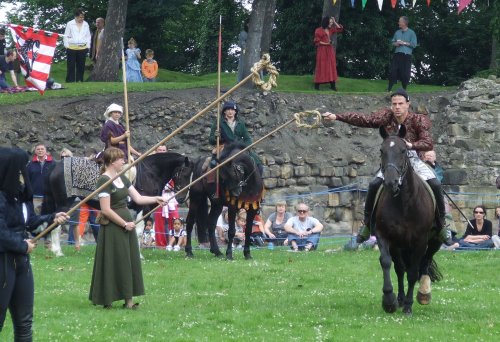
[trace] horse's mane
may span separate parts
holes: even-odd
[[[224,145],[224,148],[221,153],[220,159],[223,160],[227,158],[234,153],[232,152],[237,149],[236,153],[239,151],[243,150],[246,147],[244,143],[237,141],[235,141]]]

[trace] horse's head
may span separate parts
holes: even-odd
[[[383,126],[380,127],[379,132],[383,139],[384,139],[381,146],[381,170],[384,177],[384,186],[391,191],[395,197],[399,194],[401,184],[409,167],[409,162],[407,154],[407,148],[406,143],[403,139],[406,134],[406,127],[402,124],[397,135],[389,135]]]
[[[189,160],[187,156],[186,158],[185,156],[183,164],[177,167],[174,171],[173,177],[174,183],[174,191],[176,194],[176,200],[180,203],[184,203],[188,196],[189,190],[186,190],[181,193],[178,192],[187,186],[191,182],[194,169],[194,163]]]
[[[231,196],[238,197],[240,196],[245,186],[247,186],[249,180],[255,172],[259,173],[258,169],[250,155],[246,151],[232,160],[221,168],[221,177],[224,183],[225,189],[230,192]],[[237,144],[231,144],[224,147],[223,153],[221,156],[221,162],[223,162],[236,154],[242,150],[244,146]]]

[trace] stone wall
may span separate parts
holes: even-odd
[[[286,199],[291,206],[303,200],[313,209],[313,215],[325,223],[327,234],[344,234],[356,231],[361,219],[366,187],[378,168],[380,139],[376,129],[359,128],[337,122],[314,129],[304,129],[289,125],[258,145],[255,149],[264,162],[264,179],[267,190],[263,211],[265,217],[271,212],[276,201]],[[478,193],[483,195],[455,197],[470,216],[470,207],[481,201],[491,208],[498,204],[498,192],[493,186],[495,177],[500,174],[499,115],[500,98],[499,81],[482,79],[465,82],[457,92],[429,94],[411,94],[413,111],[429,113],[433,122],[433,134],[439,159],[445,170],[445,187],[449,192]],[[26,105],[12,106],[0,106],[0,145],[16,145],[29,150],[36,142],[44,141],[56,156],[63,147],[67,147],[82,156],[86,147],[103,149],[98,137],[105,109],[111,102],[124,103],[121,93],[77,98],[44,100]],[[316,109],[335,112],[356,111],[367,113],[388,106],[389,98],[385,95],[342,95],[326,92],[308,94],[260,93],[249,90],[240,90],[230,97],[240,105],[239,116],[245,121],[252,136],[255,140],[290,119],[294,113],[305,110]],[[192,89],[179,91],[164,91],[128,94],[133,146],[143,152],[168,135],[214,100],[214,91],[209,89]],[[211,111],[167,142],[170,149],[187,155],[192,158],[209,154],[208,134],[216,111]],[[455,209],[454,216],[458,227],[463,226]]]

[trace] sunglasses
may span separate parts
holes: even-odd
[[[482,211],[474,211],[474,214],[484,214],[484,212]]]
[[[306,213],[309,211],[307,210],[297,210],[298,213]]]

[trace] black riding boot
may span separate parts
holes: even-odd
[[[210,167],[212,168],[216,167],[218,163],[217,159],[217,155],[216,154],[212,154],[211,160],[210,163]]]
[[[316,90],[320,90],[319,86],[321,85],[319,83],[315,83],[314,85],[314,89]]]
[[[441,184],[438,179],[434,178],[427,181],[433,192],[436,200],[437,211],[436,220],[436,230],[438,234],[440,240],[444,243],[446,243],[448,239],[446,232],[445,225],[445,204],[443,194],[441,187]]]
[[[376,195],[379,188],[383,184],[383,179],[376,177],[370,183],[368,189],[365,202],[364,213],[364,225],[360,229],[356,238],[356,242],[360,244],[369,239],[371,234],[370,226],[371,226],[370,222],[375,200]]]
[[[335,82],[330,82],[331,89],[335,91],[337,91],[336,84]]]

